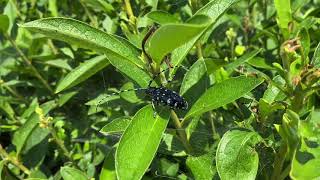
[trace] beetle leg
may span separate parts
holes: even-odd
[[[157,114],[154,103],[156,102],[152,101],[151,102],[154,113],[153,111],[153,116],[155,119]]]

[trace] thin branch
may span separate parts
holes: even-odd
[[[54,94],[52,89],[49,85],[48,83],[41,75],[38,71],[32,64],[22,51],[17,45],[13,39],[6,33],[3,35],[8,39],[11,44],[15,49],[18,53],[19,55],[22,59],[31,69],[35,76],[36,77],[37,77],[48,90],[51,94]]]
[[[17,158],[10,156],[2,146],[0,143],[0,157],[1,155],[2,159],[7,160],[17,167],[21,170],[26,174],[29,175],[31,174],[31,171],[20,162],[19,162]]]

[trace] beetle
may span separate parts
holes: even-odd
[[[172,65],[169,60],[168,56],[166,56],[164,60],[169,67],[169,68],[165,69],[161,71],[155,75],[153,77],[149,82],[147,87],[145,88],[139,88],[124,90],[119,91],[111,94],[99,101],[98,106],[105,99],[111,96],[130,91],[143,91],[148,97],[149,95],[152,105],[152,106],[155,111],[155,105],[160,105],[169,106],[171,110],[172,109],[178,109],[187,110],[188,108],[188,104],[186,100],[176,92],[172,90],[166,88],[162,86],[158,87],[152,87],[151,85],[154,80],[162,73],[172,68],[178,67],[176,66],[172,66]],[[148,39],[156,30],[157,29],[153,26],[149,31],[144,38],[142,42],[142,50],[148,60],[149,64],[153,62],[150,56],[146,51],[145,49],[145,45]]]

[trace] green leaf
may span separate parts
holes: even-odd
[[[37,113],[33,113],[23,126],[20,127],[14,134],[12,142],[16,147],[17,153],[18,155],[24,146],[28,138],[36,127],[39,125],[40,119],[38,114]]]
[[[155,22],[162,25],[172,23],[179,23],[179,19],[174,16],[173,15],[163,11],[153,11],[149,13],[146,16]]]
[[[291,10],[291,1],[289,0],[274,0],[275,7],[277,11],[278,20],[278,24],[280,28],[285,39],[288,39],[290,34],[289,33],[289,23],[293,22],[292,21]]]
[[[0,180],[2,180],[2,174],[3,168],[6,162],[5,160],[1,160],[0,163]]]
[[[172,52],[171,60],[172,64],[176,65],[180,65],[183,60],[187,54],[198,40],[206,31],[206,30],[211,28],[211,26],[213,26],[220,16],[222,16],[231,6],[232,5],[236,3],[241,0],[215,0],[209,2],[203,7],[196,12],[195,15],[204,15],[210,17],[211,21],[212,21],[210,26],[195,37],[194,37],[190,40],[181,46],[176,49]],[[173,74],[176,71],[172,71]]]
[[[179,164],[177,163],[173,163],[170,161],[164,158],[161,158],[161,159],[157,161],[158,168],[157,169],[161,175],[161,176],[165,176],[174,177],[176,176],[179,170]]]
[[[65,18],[45,18],[26,23],[20,26],[29,30],[37,32],[45,35],[48,37],[56,39],[77,45],[84,48],[108,54],[116,54],[126,59],[131,61],[136,64],[142,66],[142,62],[139,58],[139,51],[133,47],[130,43],[123,39],[120,39],[115,36],[110,35],[104,32],[94,28],[82,22],[73,19]]]
[[[185,75],[182,82],[180,89],[180,93],[178,94],[182,95],[185,94],[188,90],[200,81],[200,80],[206,73],[207,72],[206,65],[203,59],[199,59],[201,60],[195,61],[197,62],[193,64],[189,70]]]
[[[181,141],[180,141],[176,135],[168,134],[169,133],[164,133],[162,139],[162,140],[159,147],[158,153],[169,155],[177,157],[184,156],[186,156],[185,148]]]
[[[151,106],[152,105],[148,105],[138,111],[125,131],[122,136],[118,147],[116,151],[116,170],[118,179],[140,179],[146,171],[155,155],[160,143],[162,135],[166,128],[168,121],[169,115],[160,113],[160,117],[158,114],[154,119],[154,111]]]
[[[109,62],[106,58],[106,56],[98,56],[96,57],[86,61],[82,64],[80,65],[68,74],[66,76],[63,80],[61,80],[57,86],[55,93],[58,93],[62,91],[72,87],[82,82],[87,79],[91,76],[95,74],[97,72],[102,69],[109,64]]]
[[[320,179],[320,172],[317,170],[320,165],[320,145],[319,147],[320,141],[320,131],[317,126],[320,122],[320,114],[319,110],[312,110],[309,116],[304,120],[299,122],[299,132],[301,137],[300,142],[298,147],[295,151],[294,157],[292,161],[290,175],[292,179]]]
[[[121,72],[129,78],[135,82],[141,87],[147,87],[149,82],[151,79],[148,73],[133,63],[125,59],[124,59],[120,56],[113,54],[107,54],[107,57],[111,64],[115,67]]]
[[[131,103],[137,103],[143,101],[137,96],[137,92],[135,91],[126,91],[128,92],[123,92],[120,94],[121,98]],[[121,88],[121,92],[122,90],[126,90],[135,89],[136,88],[132,82],[129,82],[125,83]]]
[[[197,179],[206,180],[212,180],[216,172],[216,170],[215,166],[213,166],[214,157],[214,153],[210,152],[209,153],[201,155],[202,156],[189,156],[186,161],[186,164],[192,173],[194,178]]]
[[[67,60],[58,59],[56,60],[54,60],[46,61],[45,64],[55,67],[68,70],[71,71],[72,69],[70,65],[65,61]]]
[[[218,108],[224,105],[232,102],[237,99],[241,97],[252,90],[256,87],[263,82],[263,80],[252,77],[238,76],[240,77],[232,78],[228,79],[220,83],[216,84],[212,87],[207,90],[195,103],[191,108],[185,117],[186,118],[204,113],[205,112]]]
[[[255,50],[251,52],[249,52],[242,56],[238,59],[237,58],[234,62],[230,63],[225,67],[227,72],[231,73],[233,71],[239,66],[243,64],[251,59],[257,55],[261,50],[260,48],[259,50]]]
[[[203,23],[201,24],[167,24],[163,26],[162,26],[151,36],[149,41],[147,42],[148,52],[153,59],[156,63],[160,64],[162,60],[167,54],[172,52],[175,49],[182,45],[183,45],[192,39],[198,36],[208,25],[210,21],[208,18],[203,18],[205,19]]]
[[[268,70],[272,70],[276,69],[272,66],[272,64],[267,62],[267,59],[260,57],[254,57],[248,60],[248,64],[249,64],[255,67],[264,69]]]
[[[48,10],[52,13],[50,14],[54,17],[57,17],[58,15],[57,0],[51,0],[49,1],[48,2]]]
[[[74,96],[79,92],[77,91],[69,91],[71,92],[67,92],[61,95],[58,100],[57,103],[60,108],[62,106],[67,102]]]
[[[8,102],[4,100],[0,99],[0,110],[4,111],[11,120],[15,120],[15,113],[9,102]]]
[[[255,132],[235,130],[230,130],[224,134],[218,146],[216,154],[216,163],[218,172],[221,180],[238,179],[255,180],[257,172],[259,163],[259,158],[257,153],[254,148],[256,144],[262,141],[262,138]]]
[[[39,108],[38,98],[34,98],[27,109],[24,111],[21,117],[22,118],[29,118],[35,110],[38,106]]]
[[[114,154],[115,154],[114,150],[110,152],[109,152],[104,161],[100,174],[100,179],[103,180],[116,180],[117,178],[115,168],[115,159]]]
[[[86,176],[86,174],[81,171],[77,169],[65,166],[60,169],[61,176],[62,176],[64,180],[86,180],[90,179]]]
[[[9,25],[7,29],[8,34],[10,35],[12,33],[10,33],[14,24],[15,24],[16,17],[18,16],[19,11],[16,6],[15,3],[15,1],[11,0],[9,0],[4,9],[3,13],[5,16],[6,14],[9,19]]]
[[[7,15],[0,15],[0,32],[3,31],[1,32],[6,32],[8,30],[9,26],[9,19]]]
[[[102,94],[100,95],[96,98],[86,103],[86,105],[93,106],[97,106],[108,102],[114,100],[118,99],[121,97],[118,95],[114,95],[110,96],[110,94]]]
[[[106,135],[108,134],[117,133],[125,131],[125,130],[130,123],[131,121],[132,120],[128,117],[119,117],[121,118],[117,118],[113,120],[103,127],[99,132]]]
[[[302,28],[299,34],[301,44],[301,48],[303,48],[303,53],[305,57],[305,58],[309,58],[308,57],[310,50],[310,38],[308,30],[306,28]]]
[[[320,42],[319,42],[315,50],[312,58],[311,63],[312,64],[317,68],[319,68],[320,66]]]

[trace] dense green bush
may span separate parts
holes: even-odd
[[[319,1],[315,0],[177,0],[144,0],[0,0],[0,179],[76,179],[149,179],[153,178],[172,179],[320,179],[320,123],[319,94],[320,60]],[[156,104],[154,109],[144,91],[132,91],[116,94],[121,90],[148,87],[148,82],[158,73],[152,86],[161,86],[177,91],[189,103],[188,110],[178,110]]]

